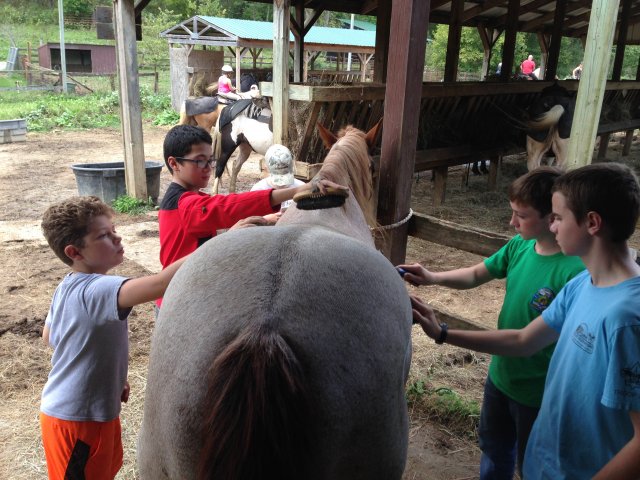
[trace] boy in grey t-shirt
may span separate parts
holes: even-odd
[[[51,249],[72,270],[62,281],[55,291],[43,332],[43,339],[53,347],[52,368],[42,394],[40,421],[49,479],[76,478],[113,479],[122,465],[122,446],[119,421],[120,403],[128,401],[129,387],[127,382],[128,338],[127,318],[133,306],[162,296],[171,279],[186,257],[171,265],[158,274],[134,279],[108,275],[108,271],[123,262],[124,250],[112,220],[113,210],[96,197],[74,197],[49,207],[43,216],[42,229]]]

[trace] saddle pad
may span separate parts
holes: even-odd
[[[206,113],[210,113],[216,110],[219,102],[216,97],[196,97],[198,98],[186,99],[185,102],[185,108],[186,114],[190,116],[202,114]]]
[[[220,116],[219,120],[219,124],[218,128],[221,130],[250,105],[252,104],[252,99],[240,99],[233,104],[224,108]]]

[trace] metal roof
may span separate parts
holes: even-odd
[[[518,31],[533,33],[551,33],[554,23],[556,0],[521,0],[519,4],[518,21]],[[509,0],[470,0],[464,2],[463,25],[473,27],[480,25],[487,27],[504,28],[506,24]],[[306,8],[369,15],[376,15],[379,0],[291,0],[291,7],[301,3]],[[572,37],[584,37],[588,29],[592,0],[567,0],[565,16],[563,24],[563,36]],[[640,0],[630,0],[630,8],[628,18],[629,23],[626,44],[640,44]],[[451,20],[451,0],[430,0],[430,23],[449,24]],[[622,11],[624,2],[620,1],[618,20],[618,26],[622,19]],[[248,0],[261,3],[273,3],[273,0]],[[617,41],[617,32],[613,42]]]
[[[268,22],[207,16],[195,16],[161,33],[160,36],[166,38],[172,43],[178,43],[250,47],[268,47],[273,42],[273,22]],[[327,50],[336,51],[351,48],[355,51],[372,53],[375,48],[375,31],[355,30],[313,26],[305,36],[305,50]],[[293,36],[290,32],[290,42],[295,41]]]

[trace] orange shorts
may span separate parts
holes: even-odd
[[[106,422],[96,422],[92,421],[82,422],[61,420],[40,412],[40,421],[49,479],[54,480],[112,480],[121,468],[123,459],[123,450],[121,436],[121,427],[119,418]]]

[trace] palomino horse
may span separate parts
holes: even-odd
[[[372,188],[366,140],[374,138],[350,127],[334,145],[317,176],[350,186],[352,195],[343,207],[314,211],[288,209],[276,227],[257,227],[234,230],[214,238],[195,251],[176,275],[168,289],[153,333],[142,425],[138,442],[138,466],[141,479],[219,479],[400,480],[406,463],[408,427],[405,386],[411,359],[411,307],[406,289],[393,265],[374,248],[365,217],[372,217]]]
[[[217,96],[207,96],[203,97],[189,98],[183,103],[181,108],[179,124],[185,124],[203,127],[207,132],[211,132],[217,121],[221,112],[226,106],[226,104],[222,104]],[[257,98],[261,97],[258,87],[256,78],[251,74],[246,73],[241,76],[239,95],[243,98]],[[214,92],[213,85],[217,90],[217,82],[207,87],[206,92]]]
[[[215,178],[213,188],[213,193],[218,193],[220,179],[227,165],[228,160],[238,147],[239,153],[234,160],[230,175],[229,192],[236,192],[236,179],[243,164],[249,157],[252,151],[264,156],[267,150],[273,143],[272,120],[272,111],[267,107],[260,107],[255,102],[233,118],[225,118],[225,112],[220,115],[214,136],[214,156],[216,160]]]

